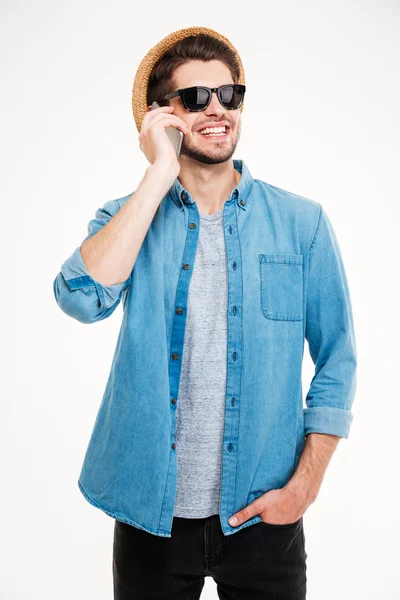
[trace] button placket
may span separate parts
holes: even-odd
[[[187,307],[190,279],[192,275],[192,267],[197,250],[198,236],[198,229],[197,224],[199,217],[199,213],[194,203],[187,203],[188,210],[183,212],[188,221],[186,242],[183,253],[181,273],[179,277],[176,293],[175,304],[175,313],[172,327],[171,344],[171,351],[169,369],[169,378],[171,398],[170,404],[171,414],[171,453],[167,481],[176,482],[177,465],[172,452],[176,450],[176,410],[179,397],[178,397],[186,323]],[[187,192],[182,192],[181,197],[183,200],[187,200]]]
[[[221,479],[220,514],[223,531],[227,531],[230,527],[227,521],[234,511],[236,492],[237,444],[239,422],[242,358],[242,320],[241,316],[242,302],[242,266],[240,245],[238,230],[236,202],[231,198],[224,206],[224,232],[228,269],[228,304],[231,308],[227,313],[227,335],[228,353],[225,414]]]
[[[176,493],[177,476],[176,435],[176,410],[179,398],[179,389],[186,322],[189,286],[198,243],[198,230],[199,213],[195,203],[190,203],[185,204],[182,214],[186,220],[187,234],[181,264],[181,268],[176,291],[174,316],[172,326],[169,367],[170,409],[171,413],[170,454],[165,491],[165,498],[171,498],[170,502],[164,502],[161,517],[161,521],[169,516],[174,504]],[[180,196],[184,199],[184,193]]]

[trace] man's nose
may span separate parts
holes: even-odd
[[[220,114],[224,112],[224,108],[219,101],[218,97],[216,92],[212,92],[212,95],[210,103],[205,112],[208,114],[212,113],[213,114]]]

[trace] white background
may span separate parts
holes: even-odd
[[[110,368],[122,314],[121,305],[111,318],[88,327],[72,319],[59,310],[53,295],[53,281],[61,265],[87,234],[87,223],[105,201],[129,194],[136,188],[148,164],[138,145],[138,135],[131,111],[131,91],[135,72],[143,55],[167,33],[196,24],[210,27],[227,36],[239,51],[245,68],[247,93],[242,119],[242,135],[234,157],[244,159],[254,177],[321,202],[331,219],[341,247],[352,298],[359,360],[357,393],[353,407],[354,418],[349,438],[341,440],[327,471],[317,500],[305,514],[308,600],[396,599],[400,597],[399,550],[399,335],[399,182],[399,105],[400,8],[394,0],[357,1],[205,2],[190,4],[176,1],[143,3],[72,0],[68,2],[3,0],[0,5],[1,79],[1,253],[2,259],[1,430],[0,597],[9,600],[112,599],[112,519],[89,504],[78,490],[77,479]],[[314,370],[306,345],[303,388],[305,395]],[[208,577],[201,598],[217,598],[215,581]]]

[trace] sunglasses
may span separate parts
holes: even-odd
[[[180,89],[167,95],[160,101],[160,105],[163,100],[168,100],[179,95],[185,108],[185,109],[191,112],[197,112],[205,110],[209,105],[211,101],[213,92],[215,92],[222,106],[228,110],[236,110],[242,105],[246,89],[245,85],[239,84],[228,84],[215,88],[210,88],[202,86],[196,86]]]

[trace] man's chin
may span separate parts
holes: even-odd
[[[218,148],[213,152],[206,153],[198,149],[183,147],[181,149],[181,154],[188,157],[195,161],[205,164],[220,164],[230,160],[234,153],[235,148],[224,149]]]

